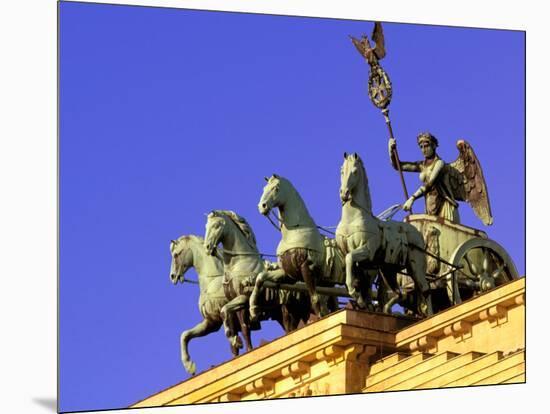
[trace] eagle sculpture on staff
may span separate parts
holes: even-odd
[[[371,46],[368,36],[363,34],[360,40],[351,36],[349,37],[358,51],[366,60],[370,67],[370,73],[368,83],[369,96],[374,105],[383,110],[387,108],[391,100],[392,92],[392,88],[391,83],[387,74],[379,64],[379,60],[383,59],[386,54],[384,43],[384,36],[381,23],[376,21],[371,38],[374,44],[374,47]]]
[[[351,39],[358,51],[368,62],[371,66],[378,64],[378,60],[380,60],[384,57],[386,53],[384,45],[384,37],[382,27],[380,22],[375,22],[374,29],[372,35],[372,40],[376,46],[371,47],[369,40],[367,36],[363,34],[360,40],[350,36]]]

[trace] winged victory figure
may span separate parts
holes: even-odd
[[[405,203],[403,209],[410,210],[415,200],[421,197],[425,197],[426,213],[442,217],[456,223],[460,223],[457,201],[466,201],[471,205],[475,213],[485,225],[491,225],[493,221],[486,184],[480,164],[470,144],[464,140],[456,141],[459,152],[458,158],[452,163],[445,163],[438,155],[436,151],[438,140],[431,134],[426,132],[418,135],[417,142],[425,158],[423,161],[409,162],[396,160],[393,151],[396,142],[392,137],[389,142],[390,160],[393,167],[397,168],[398,161],[402,170],[408,172],[419,172],[422,184],[418,189]]]

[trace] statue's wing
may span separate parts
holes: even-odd
[[[377,58],[380,59],[384,58],[386,54],[384,41],[384,37],[381,22],[375,22],[375,24],[372,35],[372,39],[375,44],[374,52]]]
[[[361,40],[357,39],[352,36],[350,36],[350,38],[352,42],[355,46],[358,51],[361,55],[362,56],[366,58],[366,53],[370,45],[367,37],[365,36],[362,37]]]
[[[464,140],[456,141],[459,152],[459,157],[452,163],[448,164],[449,181],[454,198],[461,201],[467,201],[472,207],[475,213],[485,225],[491,225],[493,222],[488,193],[486,184],[480,164],[470,144]]]

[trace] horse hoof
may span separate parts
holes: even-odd
[[[186,370],[189,374],[194,375],[195,375],[196,371],[196,364],[192,361],[184,361],[183,363]]]
[[[359,309],[366,310],[368,310],[368,308],[367,304],[362,297],[359,296],[356,300],[356,303]]]
[[[237,351],[243,348],[243,344],[241,339],[238,335],[234,335],[231,340],[231,344],[232,348],[236,349]]]
[[[239,349],[235,347],[232,345],[230,346],[233,357],[237,357],[239,354]]]

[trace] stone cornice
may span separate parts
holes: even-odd
[[[503,285],[497,289],[464,302],[460,305],[453,307],[426,320],[420,321],[396,333],[395,340],[395,346],[400,350],[415,351],[428,349],[435,345],[435,341],[444,336],[457,335],[471,330],[473,324],[483,321],[496,321],[504,316],[509,308],[525,304],[525,277]]]
[[[521,278],[440,313],[430,318],[419,321],[410,318],[343,309],[295,331],[167,389],[137,403],[132,407],[145,407],[199,403],[249,400],[295,396],[338,394],[364,391],[368,375],[374,374],[369,367],[382,363],[389,354],[389,363],[398,357],[418,353],[424,355],[446,353],[454,355],[471,352],[483,353],[500,352],[504,354],[524,348],[524,323],[525,279]]]
[[[394,349],[395,331],[414,322],[414,319],[343,309],[326,317],[231,360],[219,366],[213,368],[137,403],[133,407],[157,406],[186,403],[181,399],[191,399],[195,402],[238,400],[240,395],[251,391],[269,388],[260,379],[274,379],[292,376],[298,378],[309,369],[311,363],[321,361],[329,362],[340,357],[363,359],[381,347],[387,349]]]

